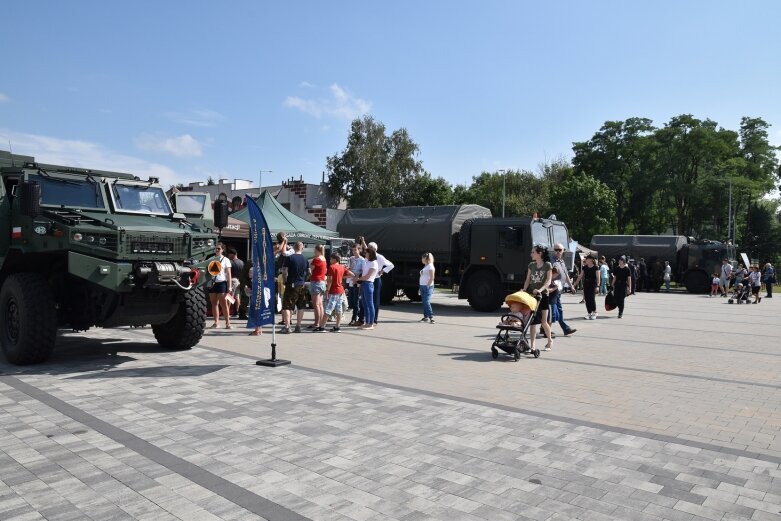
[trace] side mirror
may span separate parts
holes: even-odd
[[[29,181],[21,183],[19,200],[20,202],[20,214],[30,217],[35,217],[40,214],[41,185],[37,182]]]
[[[218,199],[214,204],[214,227],[221,229],[226,227],[228,223],[228,206],[227,201],[222,199]]]

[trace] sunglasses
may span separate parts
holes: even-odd
[[[554,251],[558,252],[562,252],[565,250],[561,249],[556,249]]]

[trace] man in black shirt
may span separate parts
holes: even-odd
[[[297,309],[295,332],[300,334],[301,330],[301,323],[306,305],[306,291],[305,284],[308,271],[308,264],[305,258],[302,254],[303,248],[303,242],[297,242],[294,247],[294,254],[284,257],[283,262],[283,268],[286,272],[285,291],[282,306],[282,317],[285,324],[280,333],[287,334],[291,332],[290,327],[291,317],[293,309]]]

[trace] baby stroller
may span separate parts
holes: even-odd
[[[529,344],[528,331],[530,326],[538,314],[538,307],[539,297],[535,297],[523,291],[519,291],[506,297],[506,302],[511,308],[515,307],[520,310],[520,314],[512,313],[504,314],[501,318],[502,323],[496,326],[498,331],[491,347],[491,354],[493,359],[498,359],[500,349],[507,354],[513,356],[515,361],[519,360],[522,354],[531,354],[537,359],[540,355],[540,349],[532,350]]]
[[[751,289],[750,285],[739,283],[735,288],[732,295],[728,300],[729,304],[737,303],[738,304],[745,303],[749,303],[751,295]]]

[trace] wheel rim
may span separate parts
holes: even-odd
[[[11,297],[6,305],[5,316],[5,335],[8,341],[14,344],[18,342],[20,328],[19,319],[19,310],[15,298]]]

